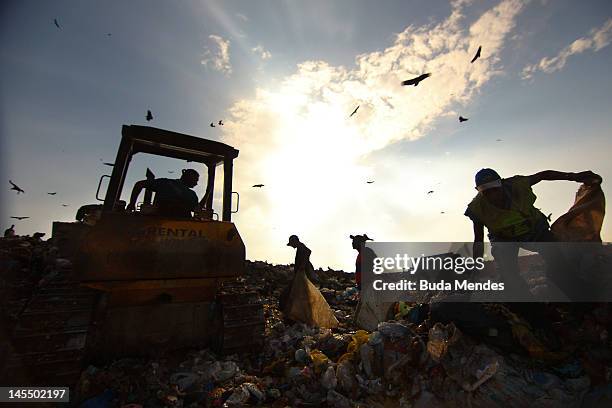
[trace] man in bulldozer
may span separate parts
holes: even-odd
[[[572,292],[577,289],[573,274],[566,272],[563,262],[563,253],[554,246],[540,243],[557,241],[550,230],[547,217],[533,205],[536,199],[531,187],[541,181],[565,180],[586,183],[594,183],[601,182],[601,177],[590,171],[570,173],[548,170],[528,176],[516,176],[504,179],[493,169],[486,168],[479,171],[474,178],[478,193],[468,205],[465,215],[472,220],[474,229],[474,241],[473,254],[474,258],[483,256],[484,227],[487,227],[492,246],[491,251],[496,263],[498,271],[505,282],[508,293],[518,296],[525,300],[531,299],[528,284],[519,276],[518,253],[520,248],[540,253],[545,260],[548,276],[571,300]]]
[[[130,201],[126,209],[128,211],[134,211],[137,200],[142,190],[146,188],[156,193],[153,205],[159,215],[170,217],[187,218],[191,218],[193,212],[197,210],[198,206],[198,198],[196,194],[192,189],[199,183],[199,174],[196,170],[190,169],[184,169],[180,179],[169,179],[165,178],[151,179],[146,179],[136,182],[132,191]]]

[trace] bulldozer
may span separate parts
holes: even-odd
[[[42,384],[53,382],[61,384],[74,383],[85,361],[105,361],[122,356],[135,356],[180,348],[209,347],[223,354],[254,350],[262,345],[265,323],[262,304],[256,293],[245,290],[242,276],[245,272],[245,246],[231,217],[239,208],[239,194],[232,191],[233,162],[240,152],[231,146],[215,141],[146,126],[123,125],[121,140],[111,173],[100,178],[95,196],[102,204],[82,206],[76,214],[77,222],[54,222],[52,238],[62,257],[72,260],[71,268],[39,290],[24,309],[13,337],[16,353],[12,362],[26,370],[30,379]],[[181,218],[160,215],[156,209],[152,191],[145,190],[144,199],[135,211],[127,211],[121,196],[131,160],[138,152],[183,160],[204,166],[207,177],[206,193],[193,217]],[[215,174],[220,166],[223,172],[220,218],[214,207]],[[108,179],[105,196],[99,197],[103,179]],[[156,177],[147,169],[147,179]],[[232,199],[235,195],[236,210],[232,208]]]

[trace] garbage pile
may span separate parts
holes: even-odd
[[[612,309],[606,304],[512,306],[497,304],[416,304],[398,303],[390,311],[390,320],[379,323],[376,330],[368,332],[354,325],[354,312],[359,298],[351,275],[340,271],[319,271],[321,290],[340,323],[335,329],[322,329],[287,320],[278,309],[278,295],[289,282],[292,272],[291,266],[249,262],[245,284],[259,292],[265,301],[266,337],[264,349],[259,353],[228,356],[219,356],[207,349],[167,355],[156,359],[122,359],[104,367],[91,366],[83,372],[78,392],[86,401],[84,406],[100,406],[101,401],[111,401],[119,406],[174,407],[228,407],[251,406],[287,407],[498,407],[517,406],[554,407],[609,406],[612,402],[612,350],[608,333],[612,323]]]
[[[247,261],[247,273],[241,280],[246,290],[258,292],[264,302],[266,328],[264,349],[248,354],[221,356],[208,349],[179,350],[150,357],[124,358],[104,363],[94,363],[84,368],[73,394],[83,407],[228,407],[251,406],[284,407],[505,407],[509,406],[572,407],[612,406],[612,349],[611,345],[612,309],[609,304],[519,304],[443,303],[421,304],[398,302],[390,308],[387,318],[368,331],[357,326],[355,316],[359,300],[352,273],[318,269],[319,289],[338,321],[338,327],[323,329],[288,320],[278,309],[279,295],[293,278],[293,266]],[[49,242],[30,238],[0,239],[2,267],[2,308],[4,320],[18,315],[19,305],[34,290],[62,271],[63,261]]]
[[[62,270],[65,264],[71,262],[59,257],[57,248],[48,241],[42,240],[44,233],[36,233],[32,236],[17,236],[0,239],[0,321],[5,330],[10,331],[14,326],[19,314],[31,297],[34,290],[41,285],[57,276]]]

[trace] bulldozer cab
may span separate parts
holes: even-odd
[[[205,171],[199,173],[203,174],[206,181],[206,191],[199,203],[199,207],[195,214],[195,218],[202,219],[220,218],[213,210],[213,201],[215,185],[215,176],[218,167],[222,167],[223,175],[223,185],[221,221],[230,222],[232,213],[238,210],[232,211],[232,196],[236,194],[237,200],[235,204],[239,205],[239,194],[232,191],[233,161],[238,155],[239,151],[228,145],[218,142],[160,129],[145,126],[125,125],[122,129],[122,137],[111,175],[102,177],[98,185],[98,197],[103,178],[110,177],[101,213],[118,212],[125,212],[125,202],[120,200],[129,166],[133,156],[138,153],[145,153],[198,163],[204,166]],[[146,189],[143,201],[135,214],[150,215],[156,215],[156,208],[152,205],[153,191]],[[150,180],[155,178],[154,174],[148,168],[146,177]]]
[[[105,288],[118,282],[187,279],[216,279],[239,276],[244,270],[245,246],[235,226],[231,221],[232,209],[232,183],[233,161],[238,155],[238,150],[225,144],[192,136],[145,126],[126,125],[122,127],[122,136],[111,174],[107,189],[102,207],[92,219],[91,226],[82,238],[75,259],[80,279],[92,286]],[[189,218],[164,215],[155,211],[151,203],[153,191],[145,191],[144,201],[136,212],[127,212],[121,197],[130,163],[136,153],[145,153],[188,161],[204,165],[207,182],[206,192],[200,202],[202,209],[195,212],[195,216]],[[213,197],[216,170],[220,166],[223,170],[223,188],[221,217],[213,217]],[[155,178],[149,170],[146,178]],[[98,186],[99,194],[102,177]]]

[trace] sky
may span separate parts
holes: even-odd
[[[610,197],[612,92],[609,68],[612,64],[612,3],[606,0],[396,1],[337,0],[217,1],[9,1],[0,4],[0,170],[5,188],[0,189],[0,218],[5,228],[14,223],[18,233],[51,232],[52,221],[72,221],[80,205],[94,203],[99,177],[111,171],[103,162],[113,162],[123,124],[147,125],[227,143],[241,151],[234,165],[234,190],[240,193],[240,208],[233,218],[246,245],[248,259],[281,263],[292,263],[294,252],[285,244],[289,235],[296,234],[311,248],[314,267],[354,270],[355,253],[348,234],[366,233],[377,241],[464,242],[473,238],[471,221],[462,214],[474,194],[474,173],[482,167],[495,168],[503,177],[532,174],[542,170],[578,171],[591,170],[603,176],[603,192]],[[579,184],[559,181],[536,184],[537,206],[554,219],[570,208]],[[132,161],[123,198],[148,167],[159,177],[176,177],[190,163],[140,154]],[[416,87],[400,85],[402,81],[427,72],[433,74]],[[612,241],[612,223],[605,219],[601,238]],[[10,190],[9,178],[27,191],[19,195]],[[482,58],[469,63],[480,45]],[[154,113],[152,122],[144,120],[148,108]],[[201,198],[205,186],[202,182],[195,190]],[[16,222],[10,216],[31,216]],[[222,118],[224,126],[209,127]],[[459,124],[459,114],[470,120]]]

